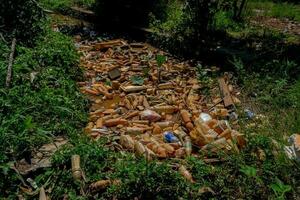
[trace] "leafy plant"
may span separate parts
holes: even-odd
[[[167,61],[167,57],[163,55],[157,55],[156,58],[157,65],[157,69],[158,83],[161,81],[161,76],[160,78],[161,70],[161,66]]]
[[[148,67],[144,68],[143,69],[143,76],[147,78],[148,77],[149,77],[150,68]]]
[[[7,0],[0,3],[0,26],[1,28],[0,33],[4,33],[5,36],[9,38],[13,37],[17,37],[17,43],[23,42],[23,43],[32,45],[36,36],[40,35],[43,31],[44,15],[43,11],[36,1],[32,0]]]
[[[14,73],[12,86],[9,90],[4,87],[5,73],[0,73],[1,78],[0,85],[0,142],[3,144],[0,148],[0,166],[4,166],[11,162],[24,158],[30,161],[31,152],[40,146],[48,142],[55,135],[62,135],[72,137],[78,134],[85,123],[86,119],[86,108],[87,102],[79,91],[74,81],[81,76],[81,71],[77,64],[79,58],[71,39],[61,34],[47,30],[45,35],[36,37],[35,46],[31,48],[18,45],[16,49],[16,57],[14,63]],[[17,195],[17,186],[20,180],[17,175],[13,170],[4,171],[0,169],[0,175],[7,174],[7,178],[0,180],[0,198],[10,197],[8,199],[13,199],[17,198],[11,194]],[[0,49],[3,49],[3,56],[0,56],[0,72],[6,72],[6,59],[7,49],[3,47],[2,41],[0,41]],[[34,80],[30,79],[32,73],[36,74]]]
[[[233,65],[233,66],[235,70],[238,75],[239,79],[243,82],[246,80],[243,80],[247,77],[247,73],[243,62],[241,59],[242,58],[239,58],[235,56],[234,56],[232,61],[229,62]]]
[[[279,200],[279,199],[281,200],[285,199],[284,196],[285,198],[285,193],[286,193],[292,190],[291,186],[289,185],[285,185],[280,179],[276,178],[276,182],[270,185],[270,187],[273,191],[275,193],[276,197]]]
[[[241,166],[241,167],[240,171],[245,174],[245,175],[249,177],[254,177],[254,179],[257,175],[257,169],[251,166]]]
[[[112,83],[110,79],[106,79],[105,84],[105,85],[110,86],[112,86]]]
[[[144,83],[144,79],[142,77],[135,75],[133,76],[131,76],[130,79],[133,85],[143,85]]]
[[[159,69],[167,60],[167,57],[163,55],[157,55],[156,57],[156,61]]]

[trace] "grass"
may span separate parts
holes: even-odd
[[[78,6],[86,8],[92,8],[95,2],[95,0],[41,0],[39,1],[42,6],[48,9],[56,11],[64,11],[69,9],[69,7],[74,6]]]
[[[85,125],[87,108],[87,102],[78,90],[75,81],[81,78],[81,71],[78,66],[79,58],[71,38],[46,29],[46,34],[36,39],[34,46],[30,48],[18,45],[14,67],[13,87],[9,89],[4,88],[5,75],[10,45],[0,41],[0,140],[2,144],[0,148],[0,176],[5,177],[0,180],[0,198],[16,199],[18,194],[22,194],[26,199],[37,199],[37,194],[27,194],[20,190],[21,183],[20,178],[9,166],[17,160],[25,157],[41,145],[52,140],[54,136],[61,135],[68,138],[69,142],[52,157],[52,167],[35,172],[29,176],[40,186],[44,185],[51,199],[135,199],[288,199],[299,199],[299,165],[288,159],[283,152],[282,145],[287,144],[287,137],[300,131],[300,120],[298,112],[300,108],[300,84],[299,77],[295,76],[299,70],[299,62],[282,55],[258,59],[249,64],[236,57],[231,64],[231,69],[235,69],[235,74],[246,100],[244,106],[248,107],[256,113],[264,116],[257,119],[249,120],[244,116],[243,107],[238,107],[240,131],[246,136],[247,146],[239,152],[226,153],[220,151],[215,157],[224,161],[213,164],[207,164],[202,160],[208,155],[202,155],[200,151],[197,157],[191,157],[181,160],[176,159],[147,161],[142,158],[137,158],[131,153],[120,152],[117,143],[117,138],[92,141],[83,134],[81,130]],[[279,48],[275,42],[283,37],[270,31],[269,40],[265,40],[266,32],[259,35],[254,30],[242,36],[250,43],[262,42],[262,51]],[[75,181],[72,176],[70,157],[75,154],[81,155],[81,165],[86,177],[85,181]],[[93,182],[106,179],[119,180],[120,184],[111,186],[100,191],[93,191],[88,187]],[[196,182],[192,184],[184,179],[178,172],[178,166],[184,164],[191,173]],[[173,19],[180,18],[182,13],[178,11],[168,18]],[[165,26],[169,29],[176,26],[169,21]],[[229,21],[224,25],[220,23],[220,27],[227,28],[231,26]],[[218,16],[222,23],[224,15]],[[279,145],[274,144],[274,140],[278,141]],[[205,76],[200,78],[209,78]]]
[[[276,3],[269,1],[257,1],[253,0],[248,3],[249,8],[247,8],[253,11],[251,12],[256,12],[253,10],[256,10],[260,12],[256,14],[258,15],[267,16],[281,18],[281,19],[285,18],[289,18],[288,19],[300,22],[300,5],[296,4],[286,3],[287,2],[281,3]]]
[[[72,41],[67,37],[59,33],[52,32],[49,28],[46,34],[42,35],[36,39],[34,47],[30,48],[18,45],[14,65],[14,73],[12,87],[8,89],[4,87],[7,56],[9,52],[8,46],[2,42],[0,46],[1,51],[0,66],[1,70],[0,93],[0,141],[2,144],[0,150],[0,169],[0,174],[6,177],[0,182],[1,198],[17,192],[18,188],[18,179],[16,174],[12,169],[7,169],[8,163],[24,158],[30,158],[31,152],[40,146],[52,140],[54,136],[60,135],[71,137],[80,133],[86,119],[86,109],[87,101],[83,98],[76,85],[75,80],[82,76],[78,67],[78,56]]]

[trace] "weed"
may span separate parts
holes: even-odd
[[[0,7],[0,26],[1,28],[0,33],[5,35],[5,37],[10,38],[16,37],[18,45],[21,43],[32,46],[34,42],[36,36],[40,35],[44,29],[43,25],[45,17],[43,11],[39,6],[36,1],[32,0],[9,0],[1,2]]]
[[[149,77],[150,69],[149,67],[145,67],[147,68],[143,68],[143,75],[146,79],[147,78]]]
[[[143,85],[144,83],[144,79],[142,77],[134,75],[135,76],[131,76],[130,79],[133,85]]]
[[[95,3],[95,0],[39,0],[40,4],[44,7],[51,10],[56,11],[66,12],[69,11],[70,7],[75,6],[85,7],[86,8],[91,9]]]
[[[35,47],[32,48],[17,46],[16,56],[14,64],[14,72],[12,88],[6,89],[3,82],[5,73],[1,73],[0,104],[0,142],[3,144],[0,149],[1,154],[0,159],[0,166],[6,166],[8,162],[12,162],[23,158],[30,160],[32,150],[49,141],[55,135],[66,135],[70,136],[78,134],[86,119],[86,102],[77,88],[75,84],[75,79],[80,76],[80,70],[77,66],[79,58],[73,45],[70,39],[58,33],[47,31],[46,35],[37,39]],[[12,170],[6,171],[0,173],[8,173],[10,177],[1,181],[1,191],[5,191],[0,195],[5,196],[18,189],[14,185],[18,179]],[[6,60],[5,56],[0,59],[1,72],[6,72]],[[4,55],[7,55],[7,47],[3,48]],[[10,191],[4,188],[10,188]],[[4,47],[2,42],[1,47]]]
[[[167,61],[167,57],[163,55],[157,55],[156,58],[157,66],[157,70],[158,84],[161,80],[161,75],[160,77],[161,71],[161,66]]]
[[[274,191],[275,195],[278,200],[281,199],[285,199],[284,197],[287,192],[291,191],[291,189],[292,189],[290,185],[285,185],[282,181],[277,178],[275,183],[271,184],[270,186],[273,191]]]
[[[187,190],[187,184],[183,178],[176,172],[171,169],[168,165],[163,163],[159,164],[155,162],[149,162],[149,163],[145,160],[138,160],[136,161],[131,160],[127,161],[122,161],[117,163],[115,167],[116,171],[113,177],[121,180],[122,184],[120,186],[110,189],[107,194],[115,196],[119,199],[131,199],[135,197],[138,197],[142,199],[167,199],[165,198],[175,199],[179,197],[184,197]]]
[[[238,58],[235,56],[234,56],[232,61],[229,62],[233,65],[234,69],[238,75],[238,76],[242,82],[246,81],[242,79],[246,78],[247,73],[243,62],[240,58]]]
[[[252,11],[253,10],[255,9],[259,11],[259,15],[275,17],[282,18],[287,18],[291,20],[300,21],[300,8],[298,4],[293,4],[285,2],[279,2],[279,3],[268,1],[259,1],[253,0],[249,2],[249,7]]]

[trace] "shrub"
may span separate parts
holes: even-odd
[[[0,182],[1,196],[6,196],[15,192],[18,188],[18,179],[15,172],[7,167],[9,162],[24,158],[29,160],[32,151],[50,140],[55,135],[66,135],[70,137],[78,134],[85,123],[86,117],[86,102],[76,86],[74,77],[78,77],[80,70],[77,66],[79,57],[71,40],[62,34],[49,31],[45,36],[38,39],[36,47],[32,48],[17,46],[12,87],[8,89],[4,88],[4,84],[6,68],[6,56],[9,51],[2,43],[0,46],[2,53],[0,59],[1,82],[0,89],[0,140],[1,144],[0,151],[0,175],[5,175],[6,178]]]
[[[160,19],[153,17],[151,25],[155,32],[152,37],[155,43],[159,44],[164,47],[175,53],[180,54],[190,55],[191,56],[200,54],[199,49],[205,46],[208,46],[210,33],[213,29],[214,16],[216,12],[217,8],[217,2],[209,0],[187,0],[185,3],[181,1],[171,1],[166,10],[166,19]]]
[[[17,37],[18,41],[23,41],[21,42],[29,43],[33,41],[34,37],[40,34],[43,30],[42,25],[44,16],[43,11],[39,6],[34,0],[6,0],[1,2],[0,7],[0,22],[1,32],[6,36],[11,36]]]

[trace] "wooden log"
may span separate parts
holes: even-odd
[[[225,80],[223,77],[218,79],[220,89],[222,94],[225,107],[233,106],[234,104],[229,90],[228,86],[225,82]]]

